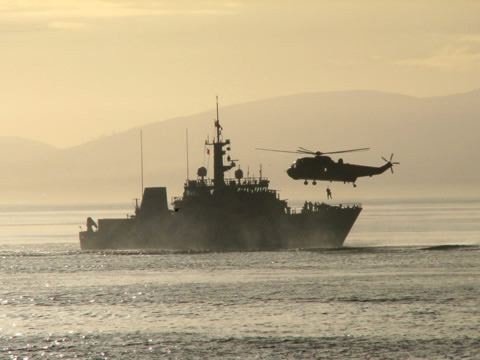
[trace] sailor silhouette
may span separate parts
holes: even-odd
[[[327,198],[328,199],[332,199],[332,193],[329,187],[328,186],[326,190]]]

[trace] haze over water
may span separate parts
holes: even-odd
[[[0,358],[7,358],[160,358],[330,358],[334,356],[341,358],[478,358],[480,346],[478,327],[480,316],[480,201],[434,201],[394,203],[380,201],[366,205],[343,250],[184,254],[126,251],[80,252],[76,232],[86,216],[126,216],[128,206],[109,205],[86,207],[3,207],[0,212]],[[437,245],[467,244],[463,247]]]

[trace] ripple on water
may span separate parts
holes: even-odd
[[[479,353],[474,351],[480,347],[480,340],[475,338],[443,339],[391,339],[379,337],[369,338],[354,338],[349,336],[316,338],[308,337],[265,337],[261,336],[237,337],[223,337],[199,336],[189,333],[134,333],[78,334],[74,333],[59,337],[53,336],[43,337],[11,337],[0,341],[8,340],[10,344],[1,346],[0,355],[4,358],[35,358],[39,357],[54,358],[94,358],[99,359],[133,357],[137,359],[166,358],[206,358],[213,359],[236,358],[341,358],[400,359],[411,358],[475,358]]]
[[[205,254],[85,253],[67,250],[53,251],[47,248],[40,251],[16,253],[3,251],[0,263],[0,335],[0,359],[12,355],[37,357],[44,351],[44,357],[89,358],[119,358],[132,351],[141,359],[154,356],[227,358],[232,357],[342,357],[361,358],[367,356],[380,358],[429,357],[470,357],[478,345],[478,319],[480,315],[480,268],[478,251],[461,248],[444,251],[424,251],[418,248],[349,249],[340,251],[303,251]]]

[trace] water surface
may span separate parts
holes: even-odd
[[[80,252],[75,234],[86,216],[124,216],[127,210],[120,206],[2,208],[0,214],[0,358],[86,358],[91,359],[138,358],[351,358],[480,358],[480,290],[479,203],[440,203],[372,204],[366,208],[343,250],[185,254],[179,253],[122,251]]]

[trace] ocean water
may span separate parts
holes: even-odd
[[[0,206],[0,359],[155,359],[159,358],[230,359],[308,359],[312,358],[393,359],[480,359],[480,201],[433,201],[393,203],[378,201],[366,205],[343,250],[184,254],[128,251],[79,252],[77,233],[86,217],[126,216],[128,207],[119,205],[67,206]]]

